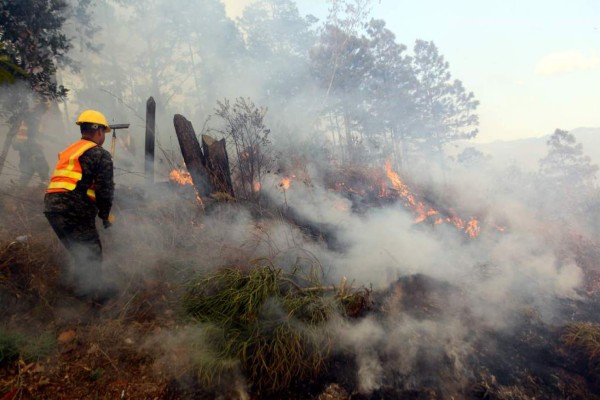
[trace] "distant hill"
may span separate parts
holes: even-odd
[[[458,151],[467,147],[473,147],[484,153],[486,156],[490,156],[492,164],[500,168],[504,168],[515,165],[526,171],[534,171],[538,169],[539,165],[539,160],[547,155],[548,150],[547,145],[547,141],[551,135],[550,134],[542,137],[530,138],[517,140],[505,141],[497,141],[486,143],[463,143],[458,147]],[[600,165],[600,128],[582,128],[574,129],[568,132],[574,135],[578,143],[582,143],[584,155],[589,156],[593,164]]]

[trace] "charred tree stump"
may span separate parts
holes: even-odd
[[[190,121],[180,114],[174,115],[174,125],[178,140],[186,166],[191,176],[194,185],[200,197],[207,197],[212,191],[209,174],[205,168],[206,162],[202,153],[201,148]]]
[[[147,100],[146,109],[146,121],[145,144],[145,182],[148,187],[154,183],[154,167],[155,145],[155,116],[156,104],[152,96]]]
[[[232,197],[234,197],[233,185],[232,184],[227,151],[226,150],[225,139],[217,140],[207,135],[202,135],[202,147],[204,156],[205,166],[209,172],[212,184],[216,191],[224,193]]]

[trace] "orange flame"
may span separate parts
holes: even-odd
[[[280,184],[281,187],[285,190],[289,189],[291,183],[291,179],[289,178],[283,178]]]
[[[257,181],[254,181],[252,185],[252,189],[254,193],[258,193],[261,189],[261,183]]]
[[[416,200],[414,195],[409,190],[408,186],[402,182],[398,174],[392,169],[391,163],[388,159],[385,166],[387,176],[391,181],[394,188],[405,201],[406,206],[414,211],[417,215],[416,222],[421,222],[425,220],[430,216],[439,214],[438,211],[426,205],[422,202]]]
[[[459,217],[455,216],[451,217],[446,218],[446,221],[451,223],[457,227],[459,229],[463,229],[465,228],[465,224],[463,220]]]
[[[350,211],[350,206],[347,204],[341,201],[338,201],[333,204],[334,208],[335,208],[340,211],[346,212]]]
[[[408,186],[403,183],[400,178],[398,174],[392,169],[391,163],[388,159],[385,166],[387,176],[391,180],[394,187],[398,192],[400,196],[406,199],[409,203],[414,205],[414,199],[412,195],[408,192]]]
[[[402,182],[398,174],[392,168],[391,163],[388,159],[385,166],[386,174],[398,194],[404,201],[407,207],[417,214],[415,222],[419,223],[427,220],[433,216],[439,216],[432,222],[437,225],[447,222],[452,224],[472,238],[478,237],[481,229],[478,221],[474,216],[467,222],[457,216],[453,216],[441,217],[439,211],[416,199],[415,195],[411,193],[407,185]],[[382,189],[381,193],[384,194],[385,190]]]
[[[467,227],[466,225],[465,232],[470,236],[468,237],[474,238],[478,236],[480,232],[480,228],[479,223],[477,219],[473,217],[471,217],[471,218],[467,223]]]
[[[181,169],[176,169],[171,171],[170,170],[169,179],[172,181],[181,185],[189,185],[193,186],[193,183],[191,175],[188,171]],[[201,207],[204,209],[204,203],[201,197],[197,193],[196,199]]]
[[[171,171],[170,170],[169,179],[172,181],[181,185],[193,185],[192,179],[190,174],[188,171],[180,169],[179,170],[175,169]]]

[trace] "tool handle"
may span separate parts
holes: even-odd
[[[111,156],[114,160],[115,152],[116,136],[114,132],[115,131],[113,131],[111,147]]]

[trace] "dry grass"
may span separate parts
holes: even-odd
[[[52,252],[52,245],[47,238],[27,237],[21,240],[14,240],[6,244],[0,245],[0,287],[18,298],[33,296],[38,299],[46,300],[52,285],[57,281],[59,269],[53,261]]]
[[[480,372],[480,381],[472,387],[472,394],[477,398],[493,400],[535,400],[536,396],[530,394],[531,388],[538,386],[534,379],[530,377],[521,385],[500,385],[496,377],[485,370],[485,372]],[[532,393],[536,393],[535,388]]]
[[[581,351],[591,363],[596,364],[600,361],[600,324],[597,324],[589,322],[576,322],[567,325],[565,332],[561,337],[562,342]]]
[[[0,315],[10,313],[10,305],[16,305],[20,309],[27,304],[46,307],[46,311],[54,296],[59,273],[59,265],[63,260],[64,254],[61,250],[60,245],[43,214],[43,190],[39,188],[14,189],[8,195],[5,191],[0,193],[0,298],[4,306],[0,311]]]

